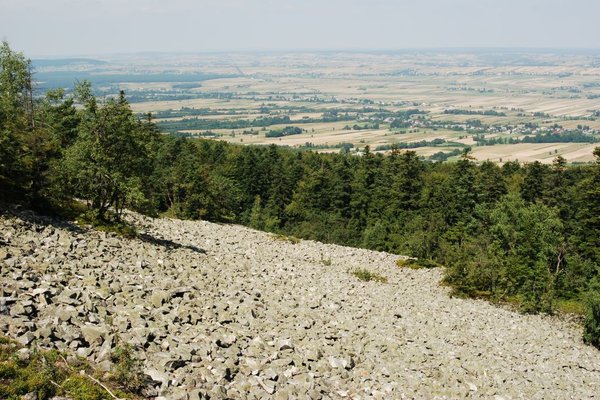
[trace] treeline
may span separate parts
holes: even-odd
[[[153,118],[177,118],[191,116],[203,116],[226,115],[234,115],[238,113],[236,110],[227,111],[223,110],[216,110],[208,108],[197,108],[183,107],[179,110],[163,110],[153,113]]]
[[[225,129],[241,129],[259,127],[267,127],[273,125],[291,124],[290,116],[284,115],[282,116],[265,116],[256,118],[251,120],[247,119],[218,120],[212,119],[201,119],[197,117],[174,121],[162,121],[157,124],[163,130],[170,133],[175,133],[186,130],[202,130]],[[292,122],[297,124],[301,124],[321,122],[325,122],[348,121],[356,119],[356,115],[324,113],[322,118],[303,118]]]
[[[473,115],[496,116],[505,116],[507,115],[503,112],[499,112],[494,110],[488,110],[482,111],[476,110],[454,109],[445,109],[443,114],[460,115]]]
[[[600,142],[600,137],[595,136],[578,131],[566,131],[568,132],[553,133],[549,132],[544,134],[528,135],[521,138],[503,137],[487,138],[483,135],[475,135],[472,137],[478,146],[488,146],[500,144],[536,143],[596,143]]]
[[[431,161],[443,162],[448,160],[449,158],[458,156],[462,153],[463,149],[457,148],[449,152],[442,152],[444,151],[437,152],[430,156],[429,159]]]
[[[265,132],[265,137],[268,138],[274,138],[288,136],[293,135],[297,135],[303,133],[303,131],[301,128],[293,126],[287,126],[281,129],[271,130],[266,133]]]
[[[430,141],[423,140],[419,141],[411,142],[401,142],[390,144],[380,145],[375,148],[376,151],[385,151],[397,149],[412,149],[425,147],[447,146],[464,148],[468,146],[458,142],[446,141],[445,139],[437,138]]]
[[[125,207],[148,214],[239,223],[259,229],[323,241],[405,254],[446,265],[446,280],[460,294],[511,302],[526,312],[550,312],[587,303],[585,340],[600,347],[600,148],[596,150],[597,163],[592,166],[568,167],[559,156],[552,165],[507,163],[501,167],[488,161],[478,165],[470,159],[467,148],[456,163],[426,163],[413,152],[395,150],[388,156],[371,153],[367,147],[362,156],[300,152],[274,146],[264,147],[236,146],[217,141],[185,139],[162,135],[151,121],[137,119],[123,95],[100,102],[92,94],[89,83],[78,84],[75,99],[65,98],[61,91],[48,92],[45,98],[35,101],[31,95],[31,78],[28,62],[4,43],[0,49],[0,191],[3,202],[23,202],[38,209],[62,209],[76,198],[87,200],[92,217],[101,221],[117,220]]]

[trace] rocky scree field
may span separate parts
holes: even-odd
[[[110,353],[119,345],[130,344],[149,382],[143,396],[176,399],[266,399],[349,399],[458,398],[531,399],[583,399],[600,397],[600,352],[582,343],[579,327],[550,317],[518,314],[481,301],[450,298],[448,289],[438,285],[443,271],[396,267],[396,255],[306,241],[297,242],[238,226],[167,219],[152,219],[133,214],[127,216],[141,231],[139,238],[129,239],[24,212],[0,215],[0,331],[25,345],[58,349],[72,356],[84,357],[106,372],[111,369]],[[388,282],[361,281],[351,272],[361,269],[386,277]]]

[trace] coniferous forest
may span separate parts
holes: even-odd
[[[133,113],[124,94],[112,99],[96,99],[89,83],[77,83],[74,96],[66,96],[63,90],[48,91],[44,97],[34,96],[30,62],[4,42],[0,48],[0,202],[18,203],[42,212],[60,214],[73,207],[74,199],[82,199],[89,205],[85,213],[87,220],[119,224],[123,209],[131,209],[150,215],[243,224],[254,228],[298,237],[413,256],[421,266],[445,266],[445,282],[453,287],[455,294],[511,303],[524,312],[545,312],[573,311],[585,313],[584,340],[600,348],[600,148],[595,149],[596,164],[586,166],[571,166],[559,155],[552,164],[508,162],[502,165],[471,160],[467,149],[456,163],[433,163],[420,160],[414,152],[396,149],[386,156],[365,150],[364,155],[322,154],[279,147],[236,146],[217,141],[178,138],[162,134],[149,116],[140,118]]]

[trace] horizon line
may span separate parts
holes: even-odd
[[[418,47],[369,49],[363,48],[305,48],[283,49],[278,48],[266,49],[234,49],[212,50],[182,50],[178,51],[158,50],[124,51],[120,51],[112,53],[105,52],[97,53],[68,53],[52,55],[34,55],[27,58],[38,60],[69,58],[112,57],[139,55],[186,55],[209,54],[270,54],[293,53],[397,53],[424,52],[457,52],[461,51],[468,52],[496,52],[500,51],[507,52],[560,52],[593,53],[598,52],[600,56],[600,47],[537,47],[525,46],[521,47],[517,46],[490,46],[486,47],[476,46],[452,47],[435,47]]]

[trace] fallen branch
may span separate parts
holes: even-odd
[[[81,370],[80,373],[81,375],[85,376],[108,392],[110,396],[114,399],[119,400],[123,400],[125,399],[121,399],[114,395],[109,388],[95,378],[88,374],[83,370]]]
[[[113,399],[118,400],[125,400],[119,398],[113,394],[111,390],[105,385],[92,376],[86,373],[85,370],[81,370],[80,369],[79,374],[86,377],[96,384],[103,388]],[[59,354],[59,355],[69,369],[74,370],[74,368],[69,365],[67,361],[62,355],[63,354]]]

